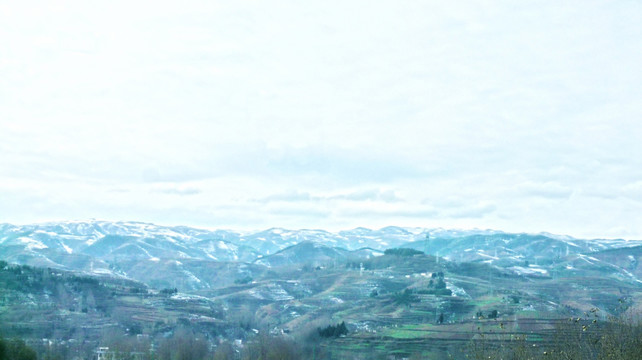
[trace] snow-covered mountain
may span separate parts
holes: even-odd
[[[262,254],[251,247],[231,241],[240,239],[238,233],[222,230],[213,231],[186,227],[169,227],[137,222],[122,222],[91,221],[87,222],[68,222],[48,223],[19,226],[7,224],[0,225],[0,257],[11,262],[34,264],[94,272],[96,266],[104,273],[108,267],[103,264],[132,259],[145,260],[172,259],[177,258],[228,261],[250,261]],[[83,266],[78,266],[79,259],[91,258],[95,262],[85,261]]]
[[[206,262],[253,263],[258,266],[300,265],[309,262],[317,264],[349,257],[366,257],[389,248],[410,247],[454,261],[467,261],[486,262],[498,266],[523,266],[526,262],[537,264],[574,255],[640,245],[640,241],[608,240],[583,240],[551,234],[514,234],[491,230],[460,230],[409,228],[391,226],[378,229],[358,228],[336,232],[310,229],[290,230],[280,228],[244,233],[227,230],[211,230],[180,226],[164,226],[138,222],[73,221],[25,225],[0,224],[0,259],[8,262],[128,277],[148,281],[156,276],[158,284],[171,283],[167,278],[170,273],[184,276],[181,282],[192,288],[207,288],[211,281],[221,281],[218,275],[195,275]]]
[[[348,250],[338,247],[330,246],[317,241],[304,240],[294,245],[288,247],[273,254],[262,257],[256,260],[255,263],[272,267],[277,266],[300,265],[307,264],[313,266],[323,265],[328,263],[346,260],[353,258],[368,258],[374,256],[381,256],[383,252],[367,248],[363,248],[358,250]]]
[[[505,266],[523,263],[550,263],[571,255],[592,253],[605,250],[641,245],[641,241],[609,240],[590,239],[592,240],[575,239],[571,237],[546,234],[509,233],[494,231],[491,232],[469,233],[463,233],[459,236],[452,236],[452,233],[436,232],[427,232],[430,236],[421,240],[407,243],[401,246],[419,250],[454,261],[463,262],[477,261],[489,263],[499,266]]]

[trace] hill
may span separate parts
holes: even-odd
[[[106,331],[127,336],[140,335],[156,341],[184,328],[203,338],[234,341],[255,339],[260,334],[293,334],[299,341],[310,342],[318,328],[345,323],[349,333],[343,337],[314,340],[313,344],[341,358],[353,356],[358,349],[406,357],[415,353],[441,357],[477,336],[473,329],[504,324],[506,336],[517,336],[526,332],[535,339],[548,339],[560,318],[579,317],[598,308],[599,321],[642,310],[642,284],[639,264],[642,248],[637,241],[583,240],[548,234],[513,234],[487,230],[463,231],[389,227],[377,230],[361,228],[335,233],[318,230],[288,230],[276,228],[252,233],[161,226],[130,222],[72,222],[22,226],[0,225],[0,299],[0,321],[3,333],[33,340],[47,338],[59,343],[82,338],[87,348],[104,340]]]

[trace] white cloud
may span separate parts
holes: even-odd
[[[623,186],[620,193],[627,198],[633,200],[637,201],[642,202],[642,181],[635,181],[637,182],[630,183]]]
[[[503,1],[494,3],[378,2],[227,2],[153,3],[115,1],[102,4],[79,2],[0,3],[0,127],[0,213],[6,221],[27,222],[50,218],[122,217],[160,222],[194,222],[198,225],[324,227],[396,224],[543,230],[592,236],[642,236],[634,214],[640,211],[638,183],[642,177],[641,115],[642,81],[642,7],[638,2],[594,1],[528,4]]]
[[[155,187],[153,191],[159,193],[174,195],[185,196],[197,195],[203,192],[202,190],[196,187],[179,185],[171,184],[163,185]]]
[[[538,183],[530,182],[526,182],[517,186],[517,191],[522,194],[526,196],[533,196],[546,198],[553,199],[564,199],[570,197],[573,192],[571,188],[563,186],[557,183],[553,182]]]

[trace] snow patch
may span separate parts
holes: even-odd
[[[61,245],[65,250],[68,254],[72,254],[73,252],[73,250],[68,246],[62,242],[60,242]]]
[[[209,301],[209,299],[205,297],[191,294],[178,293],[171,296],[172,299],[187,300],[202,300]]]
[[[596,259],[596,258],[588,256],[582,254],[578,254],[579,257],[583,260],[592,265],[594,265],[594,262],[592,261],[600,261]]]
[[[446,284],[448,289],[452,291],[452,296],[457,297],[467,298],[470,299],[470,295],[468,295],[464,289],[447,282]]]
[[[47,246],[41,242],[27,237],[21,237],[17,239],[26,245],[27,249],[31,250],[36,249],[44,249],[49,247]]]
[[[483,253],[483,250],[479,250],[477,253],[477,255],[494,260],[499,260],[499,258],[494,256],[493,256]]]
[[[92,273],[96,274],[113,275],[113,274],[110,270],[103,268],[100,268],[96,269],[92,269]]]
[[[200,279],[197,277],[192,273],[186,270],[183,270],[183,273],[188,276],[191,280],[196,282],[197,283],[201,283],[201,279]]]
[[[509,269],[515,272],[520,275],[537,275],[544,276],[548,275],[548,270],[533,266],[529,266],[528,268],[519,266],[514,266],[510,268]]]

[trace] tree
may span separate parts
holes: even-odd
[[[0,359],[7,359],[6,352],[7,351],[5,343],[3,339],[1,337],[0,339]]]
[[[218,345],[215,352],[214,353],[213,359],[216,360],[223,360],[234,359],[235,355],[235,351],[231,344],[229,342],[225,341]]]
[[[295,360],[309,358],[302,355],[301,347],[291,340],[280,336],[271,336],[263,333],[251,341],[244,347],[240,356],[241,360]]]
[[[179,329],[172,338],[165,339],[159,344],[158,353],[158,358],[161,360],[201,360],[206,358],[208,354],[208,342],[201,338],[196,338],[194,334],[185,329]]]
[[[177,288],[165,288],[161,290],[160,289],[160,293],[166,295],[172,295],[178,293]]]
[[[433,273],[432,278],[429,282],[427,290],[421,290],[417,291],[418,293],[427,294],[447,296],[452,296],[452,290],[448,289],[443,277],[443,272]],[[434,280],[432,279],[436,279],[436,283]]]
[[[412,290],[408,289],[406,289],[402,292],[398,292],[393,295],[394,299],[394,300],[397,304],[404,305],[409,305],[414,302],[418,302],[419,300],[414,294],[413,296]]]
[[[323,337],[329,338],[330,337],[337,337],[348,334],[348,330],[346,325],[344,321],[339,324],[335,325],[330,325],[325,328],[321,329],[319,327],[318,331],[320,336]]]
[[[409,248],[392,248],[390,249],[386,249],[384,252],[385,255],[387,255],[405,256],[405,257],[423,254],[425,254],[421,251]]]
[[[10,341],[6,341],[0,337],[0,359],[17,360],[37,360],[37,355],[35,351],[28,346],[26,344],[23,340],[18,339],[14,339]]]

